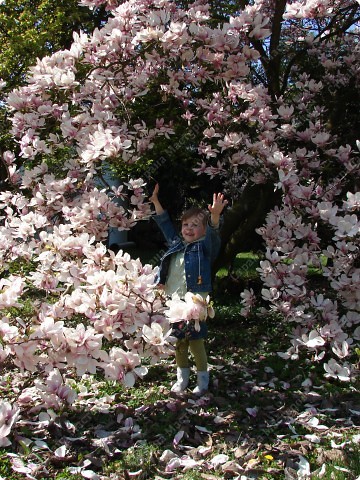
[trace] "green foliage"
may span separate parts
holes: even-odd
[[[53,53],[58,50],[69,48],[71,44],[73,31],[83,30],[90,32],[105,21],[107,16],[103,10],[98,9],[93,12],[86,8],[79,6],[77,0],[6,0],[0,7],[0,78],[8,82],[8,89],[19,85],[24,79],[28,67],[34,63],[36,59]]]
[[[77,0],[6,0],[0,4],[0,79],[7,84],[0,93],[0,151],[10,150],[16,151],[17,147],[14,143],[10,133],[10,124],[8,120],[8,114],[3,100],[7,93],[25,83],[29,68],[36,63],[36,59],[48,56],[57,51],[66,49],[70,47],[73,39],[73,32],[84,31],[90,33],[97,27],[103,25],[109,15],[101,6],[91,11],[87,8],[79,6]],[[63,157],[52,159],[52,167],[58,168],[57,163],[61,167],[67,156],[62,152]],[[5,165],[0,162],[0,182],[4,180],[8,175]]]
[[[27,275],[36,268],[34,264],[23,258],[18,257],[18,258],[14,260],[9,264],[7,268],[10,274],[17,275],[25,276]]]

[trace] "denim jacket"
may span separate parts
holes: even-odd
[[[211,267],[219,252],[221,241],[218,229],[208,224],[206,228],[206,233],[204,237],[192,243],[187,243],[183,241],[176,231],[167,211],[165,211],[161,214],[153,217],[163,234],[169,248],[160,260],[160,268],[158,282],[165,285],[168,273],[171,255],[180,251],[184,251],[184,261],[187,290],[194,293],[205,292],[209,292],[212,290],[211,279]]]

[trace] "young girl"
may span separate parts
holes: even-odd
[[[167,242],[168,250],[161,259],[159,277],[159,285],[164,287],[166,294],[170,296],[174,293],[178,294],[180,298],[184,298],[185,293],[190,291],[206,297],[212,289],[211,280],[211,268],[220,248],[219,223],[221,214],[227,202],[221,193],[213,195],[213,204],[208,206],[210,217],[206,211],[196,207],[191,208],[184,213],[181,218],[181,238],[177,233],[166,210],[164,210],[158,198],[159,187],[157,184],[150,199],[154,206],[156,214],[153,218],[161,230]],[[200,322],[200,332],[186,326],[184,322],[174,325],[173,335],[177,337],[176,349],[177,379],[176,383],[172,386],[171,391],[177,393],[182,392],[188,387],[190,372],[188,351],[190,350],[194,358],[197,371],[197,386],[192,392],[199,396],[208,390],[209,376],[204,340],[207,335],[207,327],[206,322]]]

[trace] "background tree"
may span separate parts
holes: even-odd
[[[104,9],[100,7],[92,10],[82,7],[76,1],[30,0],[19,1],[13,0],[7,0],[1,4],[0,13],[0,42],[1,46],[0,61],[0,78],[7,82],[8,91],[25,81],[26,74],[29,66],[34,64],[36,58],[41,58],[62,49],[69,48],[73,40],[72,33],[81,30],[89,33],[104,24],[108,16]]]
[[[100,6],[91,10],[82,6],[75,0],[66,1],[62,0],[57,1],[51,0],[7,0],[0,5],[0,75],[2,90],[0,96],[0,150],[4,151],[10,148],[14,148],[11,137],[9,133],[10,125],[8,121],[6,108],[4,108],[4,98],[12,89],[25,83],[29,66],[33,65],[37,59],[49,55],[59,50],[69,48],[73,40],[73,32],[84,31],[90,33],[97,27],[101,27],[109,16],[108,12]],[[0,170],[0,180],[4,181],[7,176],[5,165],[1,163]]]

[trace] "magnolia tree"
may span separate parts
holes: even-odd
[[[196,150],[203,159],[196,168],[198,174],[219,175],[227,182],[246,178],[247,185],[271,185],[281,193],[281,202],[269,212],[263,226],[258,231],[266,247],[266,256],[258,268],[264,285],[259,299],[251,290],[242,292],[243,314],[249,316],[261,300],[260,314],[272,314],[295,325],[290,350],[280,354],[287,360],[299,358],[302,353],[323,364],[326,376],[350,382],[353,376],[352,357],[355,343],[360,337],[359,220],[360,195],[356,190],[359,153],[356,142],[344,144],[329,123],[323,93],[358,83],[359,51],[355,27],[360,7],[357,1],[322,0],[245,2],[240,12],[221,25],[212,28],[209,6],[201,0],[181,9],[172,1],[154,0],[106,1],[82,0],[90,9],[104,4],[113,14],[105,26],[90,36],[77,32],[71,48],[39,60],[29,73],[27,85],[12,92],[7,99],[12,118],[12,134],[19,144],[19,153],[6,152],[2,157],[7,166],[9,190],[1,193],[1,281],[0,360],[3,371],[15,371],[30,383],[14,404],[4,401],[0,405],[0,440],[4,446],[21,408],[37,403],[37,410],[72,403],[77,396],[68,381],[75,372],[78,376],[103,372],[107,377],[130,386],[145,372],[142,359],[158,360],[171,352],[171,322],[179,319],[179,310],[198,319],[210,312],[206,301],[200,315],[198,299],[174,300],[168,306],[154,286],[157,270],[120,252],[116,255],[105,247],[108,228],[128,229],[151,214],[141,178],[112,189],[99,183],[105,168],[113,163],[128,165],[139,161],[160,139],[173,135],[177,121],[191,125],[201,120],[202,128]],[[155,90],[166,103],[170,98],[183,113],[174,119],[157,118],[152,123],[136,116],[137,105],[143,105]],[[296,59],[300,51],[320,63],[323,72],[321,81],[305,71]],[[323,279],[316,288],[309,280],[309,274],[314,268]]]

